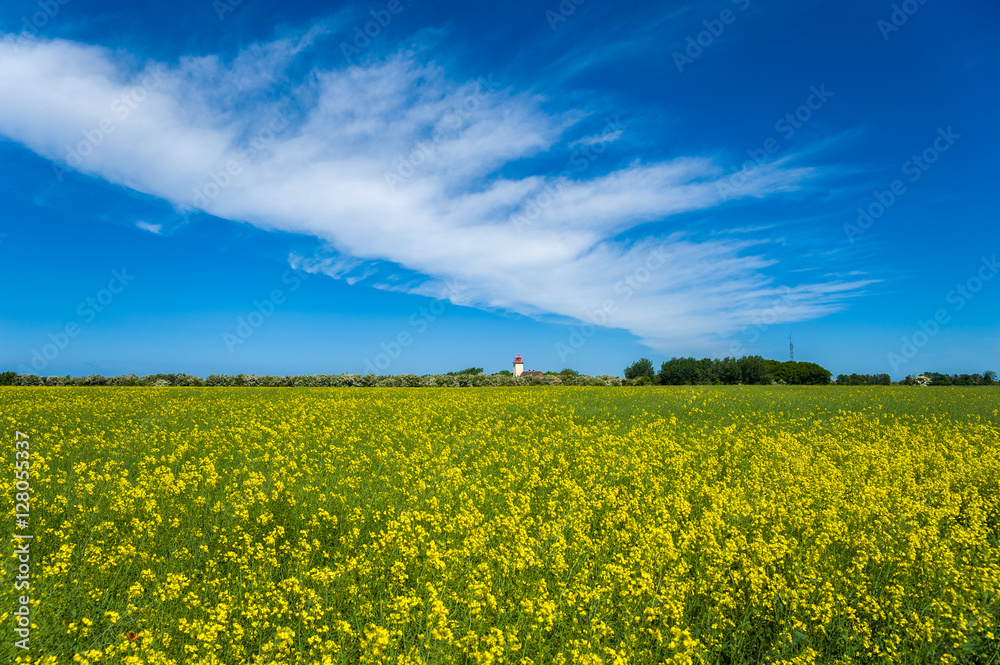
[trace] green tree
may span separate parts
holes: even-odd
[[[471,367],[457,372],[449,372],[445,374],[446,376],[467,375],[478,375],[484,373],[484,368]]]
[[[832,377],[832,373],[816,363],[806,362],[798,362],[795,373],[798,383],[805,385],[826,385],[830,383]]]
[[[829,383],[833,374],[816,363],[807,362],[764,360],[765,365],[772,380],[792,385],[825,385]],[[845,377],[845,381],[857,380],[850,377]]]
[[[740,369],[735,358],[727,357],[717,361],[716,366],[716,371],[719,382],[725,385],[734,385],[740,383],[741,378]]]
[[[860,375],[855,373],[849,375],[843,374],[837,376],[836,383],[839,385],[849,385],[853,386],[860,385],[882,385],[887,386],[892,384],[891,377],[887,374]]]
[[[710,385],[718,382],[718,372],[716,362],[709,358],[704,358],[696,361],[695,372],[695,377],[694,384],[703,385]]]
[[[929,385],[934,386],[952,385],[953,383],[952,378],[948,375],[935,372],[925,372],[924,374],[930,381]]]
[[[649,359],[642,357],[624,370],[625,378],[630,380],[639,378],[646,375],[652,383],[655,375],[653,364]]]
[[[674,357],[669,360],[661,364],[659,375],[659,383],[666,385],[690,385],[699,383],[700,373],[701,368],[698,361],[692,357],[686,357],[680,358]]]
[[[795,383],[794,376],[793,367],[788,363],[771,359],[765,359],[764,364],[767,372],[770,377],[771,381],[776,381],[787,384]]]
[[[749,385],[760,384],[770,384],[772,380],[764,358],[758,355],[753,356],[745,356],[738,359],[737,363],[740,369],[741,383]]]

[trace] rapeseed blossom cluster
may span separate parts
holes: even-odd
[[[1,388],[0,416],[4,432],[28,431],[32,438],[32,652],[25,654],[4,640],[0,661],[23,663],[251,663],[540,664],[992,662],[1000,649],[1000,397],[993,389],[732,387],[443,389]],[[8,584],[0,592],[0,624],[9,625],[15,594]],[[7,515],[15,512],[11,493],[0,499]],[[13,478],[13,456],[6,457],[4,477]],[[5,552],[5,571],[16,565]]]

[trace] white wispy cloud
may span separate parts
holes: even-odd
[[[214,57],[186,58],[127,71],[117,65],[116,54],[99,47],[64,41],[4,37],[0,49],[0,133],[45,157],[99,178],[168,200],[181,209],[195,209],[266,228],[312,235],[335,248],[328,256],[290,259],[297,267],[379,287],[438,295],[444,282],[462,282],[464,304],[587,321],[612,302],[603,324],[633,332],[654,347],[725,338],[773,303],[778,288],[766,274],[775,261],[765,255],[767,245],[723,235],[699,242],[680,233],[642,237],[640,226],[725,203],[718,182],[727,175],[715,160],[687,155],[667,161],[633,161],[586,176],[573,170],[502,176],[505,167],[572,146],[565,135],[580,117],[543,110],[543,99],[491,81],[455,82],[443,68],[406,54],[332,70],[317,69],[275,94],[289,64],[307,48],[313,36],[253,46],[227,64]],[[783,314],[783,321],[810,319],[841,308],[845,298],[869,282],[856,280],[794,286],[796,305]],[[817,172],[784,162],[755,170],[738,197],[762,197],[793,190]],[[575,141],[577,145],[595,145],[596,136]],[[621,240],[626,231],[643,239]],[[398,270],[417,278],[398,279]]]
[[[143,221],[137,221],[135,225],[137,228],[159,235],[162,231],[162,224],[155,224]]]
[[[620,139],[624,134],[624,130],[620,129],[612,130],[600,134],[584,137],[576,140],[569,143],[569,147],[586,146],[591,146],[601,144],[611,143]]]

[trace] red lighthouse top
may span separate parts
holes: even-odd
[[[523,362],[519,353],[516,357],[514,362],[517,363],[521,363]]]

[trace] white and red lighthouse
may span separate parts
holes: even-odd
[[[513,361],[513,377],[519,377],[523,372],[523,362],[519,353]]]

